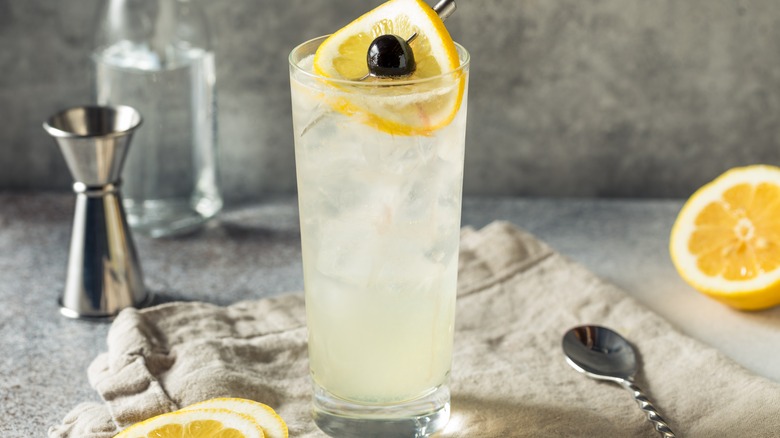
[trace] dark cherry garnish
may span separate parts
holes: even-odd
[[[394,77],[407,76],[411,74],[415,71],[416,65],[413,52],[408,42],[404,39],[396,35],[389,34],[380,36],[373,40],[368,50],[367,57],[367,63],[370,75],[377,77]]]

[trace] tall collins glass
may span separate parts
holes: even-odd
[[[459,68],[434,77],[415,80],[370,81],[330,79],[313,73],[312,57],[325,37],[305,42],[290,53],[290,75],[311,375],[314,388],[314,418],[319,427],[332,436],[425,436],[443,427],[449,418],[449,377],[451,364],[455,309],[465,139],[469,53],[458,44]],[[453,111],[442,125],[419,130],[408,120],[427,120],[432,112],[440,112],[444,105]]]

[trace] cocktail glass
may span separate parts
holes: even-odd
[[[325,433],[339,437],[426,436],[444,427],[449,418],[450,393],[448,383],[451,365],[455,309],[466,119],[469,54],[463,47],[457,46],[461,67],[436,77],[416,80],[333,80],[313,73],[312,58],[324,37],[305,42],[293,50],[289,59],[311,376],[314,389],[314,420]],[[435,118],[437,125],[425,124]]]

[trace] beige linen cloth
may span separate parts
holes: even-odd
[[[746,371],[719,352],[685,336],[617,288],[605,282],[532,237],[504,222],[495,222],[480,231],[465,228],[462,235],[455,349],[451,379],[453,417],[441,437],[658,437],[627,392],[615,384],[593,381],[574,371],[565,362],[561,349],[561,336],[571,326],[586,323],[605,325],[622,332],[639,350],[643,368],[636,382],[645,389],[679,437],[780,437],[780,385]],[[323,437],[311,420],[304,307],[301,293],[219,307],[202,303],[172,303],[142,310],[126,309],[116,319],[108,334],[108,351],[96,358],[88,371],[89,381],[106,403],[81,403],[57,426],[50,428],[49,437],[109,437],[134,422],[213,397],[224,396],[251,398],[272,406],[288,422],[291,437]]]

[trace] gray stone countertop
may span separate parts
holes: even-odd
[[[669,231],[682,202],[677,200],[602,200],[486,198],[467,198],[464,203],[462,224],[479,228],[495,220],[507,220],[528,230],[600,276],[615,283],[685,333],[715,347],[755,373],[780,381],[780,308],[751,313],[734,311],[691,290],[677,275],[669,259],[667,248]],[[60,316],[56,301],[63,286],[73,203],[71,195],[0,193],[0,437],[44,436],[49,426],[59,422],[72,407],[83,401],[99,401],[87,380],[86,369],[96,355],[104,350],[108,324],[70,320]],[[276,199],[225,212],[218,223],[197,234],[183,238],[156,240],[135,236],[148,288],[156,294],[158,302],[177,300],[200,300],[221,304],[302,290],[298,219],[295,198]]]

